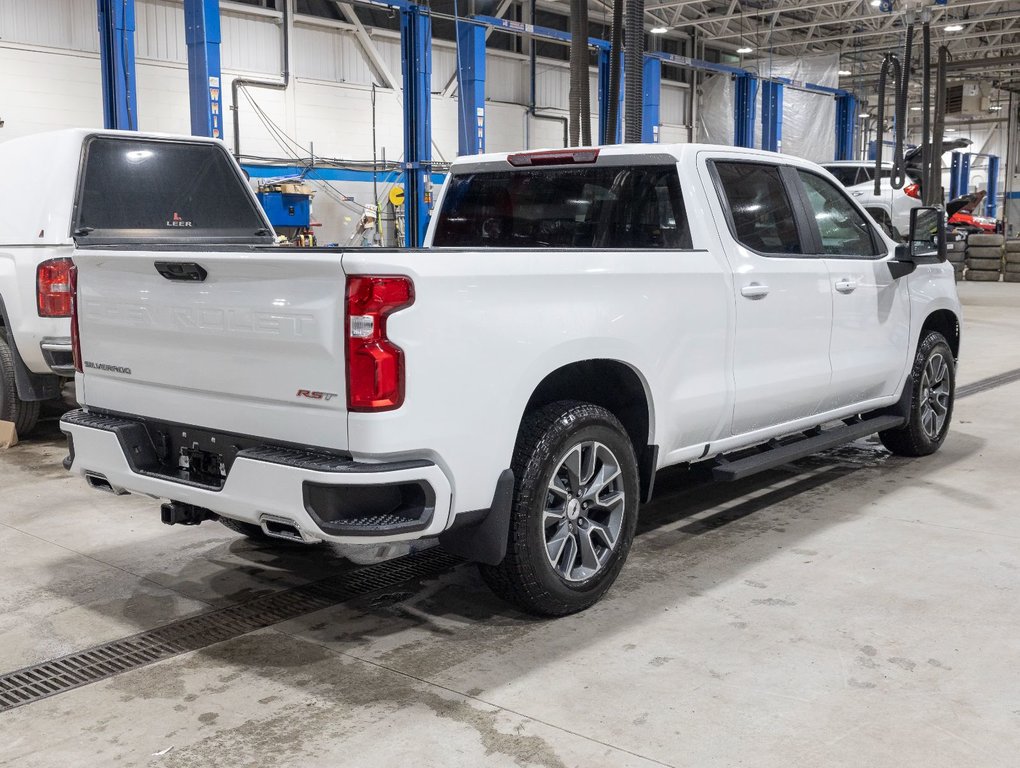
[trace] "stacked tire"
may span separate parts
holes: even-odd
[[[1005,244],[1005,264],[1003,278],[1006,282],[1020,282],[1020,239],[1009,240]]]
[[[947,253],[948,261],[953,265],[955,277],[958,282],[963,279],[965,266],[966,248],[966,240],[949,240],[947,243]]]
[[[1003,252],[1005,239],[1003,235],[999,234],[974,233],[970,235],[967,242],[965,279],[969,281],[998,282],[1002,271]]]

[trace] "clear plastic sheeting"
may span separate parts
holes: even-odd
[[[820,162],[832,161],[835,153],[835,100],[833,96],[790,86],[783,88],[783,118],[781,152]],[[734,137],[734,84],[731,75],[711,74],[704,77],[698,115],[698,141],[732,146]],[[786,78],[798,83],[811,83],[834,88],[838,86],[839,55],[833,54],[807,57],[772,57],[749,63],[747,70],[764,78]],[[759,87],[755,108],[754,135],[755,146],[761,148],[761,91]]]
[[[732,146],[734,141],[734,87],[733,78],[726,74],[712,74],[705,77],[701,86],[701,94],[697,114],[697,141],[707,143],[726,145]]]
[[[817,162],[831,162],[835,155],[835,100],[832,95],[807,91],[797,87],[789,86],[783,88],[783,118],[781,152]],[[839,54],[828,54],[808,57],[772,57],[752,62],[749,68],[764,78],[785,78],[798,83],[811,83],[834,88],[838,86]],[[755,129],[755,146],[761,147],[761,105],[759,101]]]

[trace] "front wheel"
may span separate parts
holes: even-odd
[[[882,443],[892,452],[899,455],[915,457],[929,455],[939,449],[949,430],[955,398],[955,361],[951,350],[946,340],[940,333],[931,331],[920,341],[908,385],[911,389],[911,404],[907,423],[903,427],[878,433]]]
[[[499,566],[479,566],[485,582],[501,597],[530,613],[546,616],[561,616],[582,610],[597,602],[615,581],[625,561],[635,532],[639,499],[639,482],[635,450],[619,420],[606,409],[590,404],[568,401],[550,404],[524,417],[512,463],[515,485],[507,552]]]

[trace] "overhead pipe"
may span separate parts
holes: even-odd
[[[581,91],[579,65],[582,48],[585,43],[580,34],[579,18],[582,4],[586,5],[588,0],[570,0],[568,20],[570,37],[569,54],[569,81],[568,104],[569,126],[569,140],[570,146],[579,146],[581,129],[580,124],[581,100]]]
[[[886,88],[887,77],[891,74],[893,81],[893,86],[895,97],[895,114],[899,114],[898,108],[901,82],[903,78],[900,60],[895,54],[885,54],[879,76],[877,97],[878,101],[876,125],[874,186],[874,195],[881,195],[881,176],[884,148]],[[900,120],[894,118],[896,122],[894,129],[894,145],[899,148],[899,158],[902,163],[902,141],[897,141],[902,125]],[[894,167],[896,163],[896,151],[894,147]]]
[[[530,90],[529,103],[527,113],[530,117],[539,120],[555,121],[562,125],[563,133],[563,147],[570,147],[569,136],[569,119],[560,115],[539,112],[537,108],[537,58],[534,39],[532,37],[529,48]],[[530,20],[534,23],[537,6],[537,0],[530,0]]]
[[[602,138],[602,144],[614,144],[618,142],[617,127],[619,120],[619,96],[621,89],[621,72],[620,61],[622,53],[624,28],[623,23],[624,0],[612,0],[612,17],[610,39],[610,55],[607,115],[605,134]]]
[[[626,0],[625,27],[625,63],[624,67],[625,93],[624,117],[625,121],[625,139],[628,143],[642,141],[643,113],[643,59],[645,46],[643,25],[644,9],[644,0]]]
[[[235,158],[240,158],[239,91],[240,87],[252,87],[277,90],[285,90],[289,87],[290,73],[289,67],[290,55],[290,7],[292,0],[284,0],[282,11],[283,38],[282,43],[282,73],[280,81],[238,78],[233,80],[231,85],[233,132],[233,145]]]
[[[923,63],[922,80],[922,94],[921,167],[922,193],[922,198],[925,205],[933,205],[933,191],[931,181],[932,148],[931,143],[931,69],[930,10],[925,9],[922,18],[922,59]]]
[[[930,200],[936,204],[942,204],[944,200],[944,190],[942,186],[942,166],[943,142],[945,126],[946,92],[948,65],[951,57],[947,46],[942,45],[938,48],[935,84],[935,96],[929,176],[925,181],[926,188],[930,190],[931,194]]]

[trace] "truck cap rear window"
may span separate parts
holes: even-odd
[[[273,241],[272,232],[250,190],[223,147],[213,143],[103,136],[95,136],[86,140],[72,233],[84,244],[124,242],[199,242],[264,244]]]

